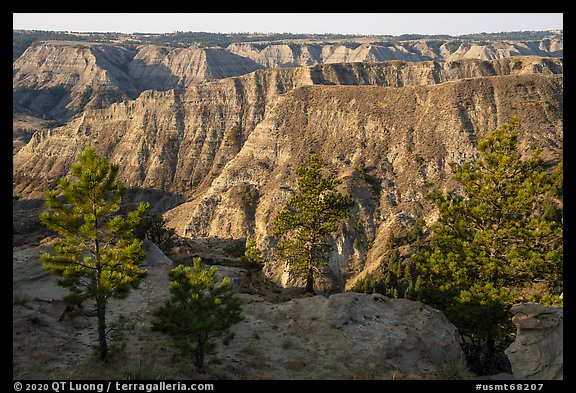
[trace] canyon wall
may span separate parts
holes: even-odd
[[[449,163],[477,157],[476,141],[517,114],[520,118],[520,147],[526,151],[535,146],[542,146],[546,160],[557,160],[563,152],[563,60],[531,56],[490,60],[468,60],[332,64],[264,70],[163,91],[145,90],[133,99],[128,96],[144,86],[125,88],[108,72],[97,73],[106,89],[123,91],[127,98],[104,107],[86,107],[62,126],[46,126],[34,133],[13,157],[13,193],[20,198],[39,198],[65,174],[85,146],[92,146],[120,167],[119,179],[134,189],[155,189],[181,197],[185,202],[164,214],[168,224],[184,237],[256,238],[261,247],[269,250],[272,219],[296,189],[295,168],[313,151],[321,155],[330,170],[343,181],[342,190],[351,194],[356,202],[351,219],[335,239],[336,249],[330,262],[335,281],[344,287],[381,265],[389,232],[402,233],[419,215],[434,221],[434,210],[424,196],[434,188],[454,188]],[[280,264],[272,263],[266,267],[267,274],[286,285],[289,280]],[[108,64],[116,60],[110,54]]]
[[[297,42],[280,43],[276,42],[260,43],[251,43],[247,42],[228,45],[227,49],[231,52],[241,56],[249,58],[267,68],[278,67],[310,66],[320,64],[360,62],[377,62],[393,60],[412,61],[448,61],[466,59],[492,60],[516,56],[531,55],[551,57],[563,57],[563,38],[555,36],[546,39],[519,41],[514,40],[496,41],[474,41],[454,39],[426,39],[402,41],[377,41],[364,39],[359,42],[335,42],[331,43]]]
[[[376,41],[358,37],[357,42],[348,40],[340,42],[245,42],[230,44],[227,48],[217,47],[202,47],[196,44],[179,48],[149,44],[129,45],[121,42],[57,41],[40,41],[32,43],[13,62],[13,86],[14,108],[19,112],[30,112],[40,117],[64,121],[87,108],[104,108],[113,103],[135,98],[145,90],[165,91],[177,88],[181,89],[205,82],[249,73],[262,68],[290,67],[352,63],[369,63],[396,60],[412,62],[431,61],[447,62],[464,59],[493,60],[521,56],[540,56],[558,58],[563,57],[563,36],[551,34],[548,38],[537,40],[510,40],[428,39],[401,41]]]

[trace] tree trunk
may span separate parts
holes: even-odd
[[[312,295],[316,295],[316,294],[314,290],[314,283],[313,268],[310,268],[308,272],[307,278],[306,281],[306,288],[305,288],[307,293]]]
[[[62,322],[65,318],[67,314],[73,310],[74,306],[66,305],[64,310],[58,319],[59,322]]]
[[[196,370],[201,373],[205,372],[204,371],[205,344],[206,340],[204,338],[202,333],[201,333],[199,334],[198,334],[196,351],[195,352],[195,362]]]
[[[486,351],[485,349],[486,357],[490,359],[491,359],[495,353],[495,340],[493,336],[489,336],[486,341]]]
[[[97,301],[97,307],[98,329],[99,346],[100,352],[100,360],[106,362],[108,354],[108,349],[106,337],[106,305],[105,300],[99,299]]]
[[[493,336],[489,336],[486,340],[484,344],[483,352],[483,356],[484,360],[483,359],[485,374],[490,375],[499,372],[498,367],[494,364],[495,346],[495,340]]]

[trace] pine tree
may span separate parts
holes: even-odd
[[[264,262],[263,255],[262,257],[262,252],[258,247],[255,239],[248,239],[246,242],[246,249],[245,253],[241,258],[242,263],[247,267],[253,269],[262,269]]]
[[[290,271],[306,280],[306,291],[311,294],[315,294],[314,287],[315,276],[322,274],[323,269],[328,265],[328,254],[333,248],[326,240],[338,229],[338,225],[349,217],[348,209],[353,205],[351,197],[340,194],[335,188],[342,182],[331,175],[325,175],[321,172],[325,164],[317,154],[310,154],[308,167],[302,164],[297,168],[298,182],[298,192],[289,201],[286,207],[278,213],[274,221],[275,235],[278,240],[277,251],[277,256],[287,262]]]
[[[230,280],[226,277],[219,282],[216,275],[217,269],[213,266],[209,268],[201,262],[200,258],[193,258],[193,270],[188,266],[180,265],[170,271],[169,275],[171,279],[169,290],[172,296],[159,308],[153,313],[156,318],[153,324],[153,330],[161,331],[172,336],[176,345],[184,356],[192,356],[197,371],[204,372],[204,365],[205,353],[214,347],[213,338],[224,335],[225,343],[233,337],[228,328],[242,320],[242,300],[236,296]]]
[[[94,148],[86,148],[81,154],[78,161],[72,165],[72,173],[78,180],[73,181],[66,177],[60,180],[59,188],[61,195],[56,191],[48,191],[45,196],[47,211],[42,212],[39,217],[42,223],[60,235],[53,243],[53,253],[43,253],[40,258],[43,268],[51,273],[61,277],[57,284],[71,291],[63,300],[69,310],[82,307],[83,303],[88,300],[94,301],[98,323],[98,334],[100,359],[106,361],[108,356],[106,313],[107,302],[111,298],[126,298],[131,288],[136,288],[147,272],[138,266],[144,255],[141,241],[134,236],[134,232],[148,208],[147,203],[141,203],[137,209],[128,213],[126,219],[118,214],[120,203],[126,191],[124,185],[115,182],[119,166],[109,164],[108,159],[97,156]]]
[[[481,156],[477,162],[466,161],[460,167],[453,165],[456,180],[462,184],[462,192],[435,192],[430,195],[440,212],[439,220],[432,228],[432,237],[429,248],[423,248],[411,258],[418,263],[420,279],[415,289],[421,300],[441,310],[457,327],[461,335],[469,338],[483,348],[488,357],[495,352],[495,346],[513,330],[509,317],[509,309],[514,303],[545,298],[558,301],[562,290],[562,224],[557,215],[552,215],[555,219],[547,217],[543,208],[545,202],[559,206],[558,191],[562,171],[555,170],[552,175],[546,168],[539,149],[535,149],[530,157],[524,159],[518,150],[517,141],[519,119],[515,116],[510,122],[493,131],[477,145]]]
[[[175,229],[166,227],[166,221],[162,215],[162,214],[149,212],[144,218],[140,230],[144,236],[156,245],[161,250],[166,254],[169,255],[175,245],[176,232]]]
[[[407,299],[411,299],[414,293],[415,283],[413,277],[413,264],[411,260],[405,264],[404,271],[403,279],[402,279],[405,286],[405,289],[403,293],[403,298]]]

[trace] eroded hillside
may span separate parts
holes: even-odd
[[[34,134],[26,145],[14,157],[14,192],[21,197],[38,197],[64,173],[85,146],[97,143],[97,149],[122,166],[121,177],[130,187],[151,187],[189,196],[196,190],[206,188],[225,166],[241,149],[250,134],[283,95],[300,87],[314,85],[367,85],[398,87],[438,85],[444,82],[483,77],[532,74],[553,75],[563,74],[562,59],[528,57],[490,61],[468,60],[443,63],[435,62],[396,62],[342,64],[286,69],[262,70],[245,75],[192,86],[187,89],[161,92],[147,90],[136,99],[114,104],[102,109],[87,109],[63,126],[46,128]]]
[[[559,58],[563,57],[563,35],[553,32],[541,32],[536,39],[525,38],[509,39],[488,36],[481,38],[430,38],[400,40],[389,37],[359,37],[336,40],[313,39],[277,41],[241,42],[218,46],[208,45],[193,41],[187,43],[166,41],[167,46],[141,42],[142,37],[110,35],[70,34],[66,36],[68,40],[76,37],[78,41],[57,40],[58,34],[45,32],[46,41],[35,41],[24,32],[13,31],[14,72],[13,76],[14,108],[17,113],[27,113],[61,122],[88,108],[104,108],[112,103],[135,98],[145,90],[164,91],[248,73],[261,68],[290,67],[350,63],[365,63],[397,60],[413,62],[430,61],[451,61],[465,59],[491,60],[520,56],[541,56]]]
[[[557,35],[544,40],[524,41],[507,40],[499,41],[473,41],[453,39],[424,39],[393,42],[364,39],[358,42],[330,43],[313,43],[301,42],[279,43],[274,42],[264,43],[241,43],[228,45],[227,49],[233,53],[249,58],[266,67],[283,67],[306,66],[319,64],[387,61],[391,60],[414,61],[447,61],[465,59],[472,59],[491,60],[521,55],[532,55],[552,57],[563,57],[563,39]]]
[[[165,91],[251,72],[262,67],[250,59],[238,56],[222,48],[201,48],[194,46],[187,48],[170,48],[151,45],[145,45],[134,49],[112,44],[62,41],[50,41],[33,44],[14,62],[13,91],[15,109],[34,113],[56,119],[67,119],[85,109],[107,107],[112,103],[135,98],[145,90]]]
[[[417,86],[401,88],[366,86],[308,86],[293,90],[282,97],[250,135],[239,154],[230,161],[208,189],[191,200],[166,213],[169,223],[183,235],[193,237],[220,237],[224,234],[233,237],[255,236],[266,250],[272,232],[271,221],[296,189],[295,166],[307,158],[311,151],[319,153],[338,177],[343,180],[343,190],[352,194],[356,203],[352,218],[336,242],[336,251],[331,258],[333,270],[342,285],[359,272],[365,274],[381,264],[389,231],[400,234],[420,216],[433,220],[431,206],[424,196],[435,187],[454,188],[449,163],[477,157],[476,141],[517,113],[523,120],[521,130],[521,147],[526,149],[533,145],[545,147],[545,156],[549,159],[558,158],[562,150],[562,78],[558,76],[521,75],[515,76],[465,79],[434,86]],[[287,277],[283,275],[283,266],[270,266],[270,274],[286,284]]]
[[[344,181],[343,190],[352,194],[356,202],[353,217],[337,238],[331,266],[337,284],[343,286],[379,266],[385,250],[385,240],[391,231],[402,232],[419,214],[433,221],[431,206],[423,198],[434,187],[452,187],[449,163],[476,157],[476,140],[516,115],[521,117],[521,147],[542,146],[547,159],[553,160],[561,156],[563,139],[563,59],[532,57],[515,57],[489,61],[475,60],[333,64],[266,70],[165,91],[146,90],[134,98],[99,108],[86,106],[82,112],[60,127],[42,126],[14,156],[13,184],[14,194],[23,199],[38,198],[61,177],[65,175],[84,147],[91,145],[120,166],[119,178],[132,188],[155,189],[188,200],[165,214],[168,224],[184,236],[232,238],[256,237],[261,247],[267,249],[271,234],[270,221],[295,189],[294,168],[313,150],[321,155],[335,174]],[[266,272],[278,281],[288,283],[281,265],[269,262]]]

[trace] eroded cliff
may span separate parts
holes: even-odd
[[[375,38],[362,38],[331,41],[245,42],[231,44],[226,47],[204,47],[194,43],[185,47],[175,47],[136,43],[133,36],[129,45],[119,37],[104,42],[76,41],[38,41],[29,46],[14,60],[13,86],[15,110],[63,122],[86,108],[104,108],[112,103],[135,98],[145,90],[164,91],[175,88],[186,88],[192,85],[252,72],[261,68],[291,67],[349,63],[365,63],[397,60],[413,62],[430,61],[450,61],[466,59],[492,60],[528,55],[561,58],[563,54],[563,35],[550,33],[547,37],[535,40],[517,40],[431,39],[382,41]]]
[[[563,57],[563,39],[559,36],[553,36],[542,40],[533,40],[473,41],[454,39],[429,39],[398,41],[378,41],[363,39],[358,42],[333,42],[325,43],[295,42],[279,43],[275,42],[261,43],[237,43],[229,45],[227,49],[233,53],[252,59],[256,62],[268,68],[279,67],[309,66],[319,64],[363,62],[376,62],[393,60],[412,61],[446,61],[466,59],[492,60],[521,55],[532,55],[552,57]]]
[[[337,238],[331,266],[337,284],[343,286],[380,266],[385,250],[386,239],[390,231],[403,231],[419,214],[433,221],[433,211],[424,197],[433,187],[453,187],[448,163],[476,157],[476,140],[516,115],[521,117],[521,147],[542,146],[547,159],[557,159],[563,150],[563,63],[561,59],[530,57],[515,57],[490,61],[473,60],[334,64],[256,71],[248,74],[166,91],[144,91],[136,99],[127,99],[104,108],[86,108],[64,126],[39,130],[13,157],[14,195],[25,198],[37,198],[67,172],[82,150],[90,144],[120,166],[119,178],[132,188],[151,188],[183,196],[187,201],[165,214],[168,224],[184,236],[236,238],[255,237],[265,250],[271,240],[271,219],[295,190],[295,167],[313,151],[319,153],[334,173],[343,180],[343,190],[352,194],[356,202],[352,218]],[[271,263],[265,268],[268,274],[280,282],[289,282],[281,264]]]
[[[85,109],[107,108],[112,103],[135,98],[145,90],[165,91],[251,72],[262,67],[250,59],[238,56],[224,49],[218,48],[202,48],[195,46],[187,48],[172,48],[153,45],[144,45],[134,48],[111,44],[83,42],[50,41],[33,44],[14,62],[13,83],[14,102],[16,109],[29,111],[56,119],[65,120]]]
[[[185,236],[221,237],[223,232],[232,237],[255,236],[265,250],[272,232],[271,221],[296,189],[295,169],[298,162],[305,161],[311,151],[319,153],[337,177],[343,180],[343,190],[352,194],[356,203],[352,218],[336,241],[336,252],[331,256],[332,269],[342,285],[361,271],[364,275],[381,265],[387,238],[391,230],[401,234],[419,215],[433,221],[431,205],[423,197],[435,187],[454,188],[449,163],[477,157],[476,141],[515,115],[522,117],[521,146],[526,149],[533,145],[545,147],[545,156],[551,160],[559,157],[562,147],[562,78],[557,76],[521,75],[517,76],[466,79],[433,86],[418,86],[401,88],[366,86],[308,86],[293,90],[282,97],[250,135],[239,154],[230,161],[208,189],[191,200],[166,213],[169,223]],[[280,281],[288,282],[281,265],[270,266],[270,273]]]

